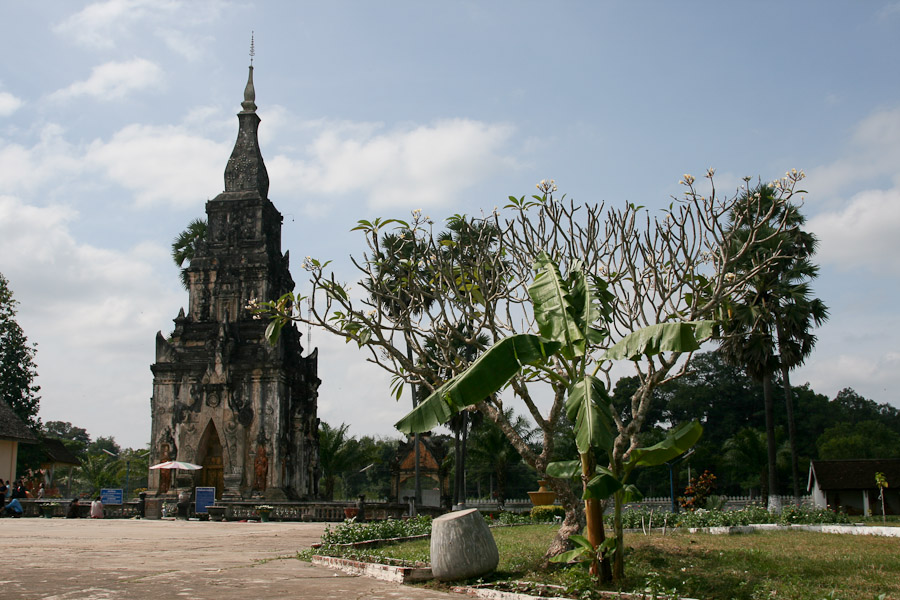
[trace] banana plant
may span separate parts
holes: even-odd
[[[396,424],[397,429],[407,434],[427,431],[446,422],[457,412],[501,391],[510,380],[525,369],[540,371],[550,380],[567,390],[565,410],[573,424],[578,460],[554,464],[546,471],[549,476],[582,476],[585,507],[587,545],[575,540],[584,551],[590,545],[591,574],[610,579],[608,553],[614,546],[617,557],[622,551],[614,540],[606,541],[600,501],[613,495],[617,506],[639,492],[625,482],[632,468],[662,463],[687,450],[699,438],[701,429],[698,423],[690,423],[677,428],[659,445],[632,450],[621,470],[612,461],[614,444],[618,433],[607,388],[596,375],[606,360],[635,360],[662,352],[689,352],[699,348],[699,341],[711,333],[711,322],[670,322],[654,325],[630,334],[595,358],[610,338],[609,328],[614,299],[604,280],[584,273],[580,261],[572,261],[565,276],[561,274],[558,263],[542,252],[533,263],[535,278],[528,290],[539,335],[519,334],[507,337],[487,349],[467,370],[447,381]],[[598,465],[595,456],[604,453],[610,458],[610,467]]]

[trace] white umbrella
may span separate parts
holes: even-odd
[[[148,467],[151,469],[171,469],[194,470],[198,470],[203,468],[202,466],[191,463],[178,461],[169,461],[161,463]]]

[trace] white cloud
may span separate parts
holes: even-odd
[[[177,207],[196,206],[223,189],[223,171],[231,150],[230,145],[217,143],[196,134],[181,126],[152,126],[132,124],[115,133],[109,141],[94,141],[85,155],[90,163],[102,169],[111,180],[134,192],[136,205],[145,206],[162,204]]]
[[[176,29],[161,29],[157,31],[157,36],[163,40],[168,48],[190,61],[197,61],[207,55],[206,48],[214,39],[210,36],[204,36],[199,38],[195,35]]]
[[[152,361],[154,333],[174,315],[182,295],[170,272],[161,276],[156,267],[161,256],[167,260],[166,248],[145,242],[120,252],[77,241],[68,229],[79,214],[62,206],[37,207],[12,196],[0,196],[0,269],[7,278],[20,305],[18,319],[30,341],[38,342],[37,360],[43,419],[92,422],[92,435],[115,435],[125,444],[143,444],[147,435],[149,384],[147,368]],[[127,406],[130,415],[118,415],[115,406]],[[125,431],[120,428],[123,419],[134,426]]]
[[[20,99],[8,92],[0,92],[0,117],[10,116],[25,103]]]
[[[875,190],[864,191],[855,195],[847,206],[840,210],[820,214],[809,220],[809,229],[819,237],[820,246],[816,256],[823,263],[830,263],[844,269],[859,268],[868,269],[876,273],[886,271],[900,275],[900,238],[896,235],[900,228],[900,189],[896,188],[887,191]]]
[[[0,138],[0,187],[5,193],[32,192],[39,189],[45,190],[64,186],[70,182],[72,176],[81,173],[85,168],[78,148],[69,143],[65,138],[65,129],[57,124],[50,123],[45,125],[40,129],[38,141],[32,147],[26,147],[20,144],[5,143]]]
[[[90,76],[87,80],[76,82],[67,87],[52,93],[49,97],[54,100],[64,100],[81,96],[90,96],[103,101],[123,99],[129,93],[159,86],[163,80],[163,73],[159,66],[148,60],[141,58],[136,58],[129,61],[121,62],[110,62],[94,67]]]
[[[513,132],[513,127],[503,124],[493,124],[464,119],[438,121],[432,125],[382,132],[378,126],[367,124],[331,124],[318,134],[307,150],[308,160],[301,160],[280,154],[268,163],[271,180],[280,190],[307,189],[326,194],[362,193],[367,196],[370,207],[378,209],[415,206],[421,208],[452,205],[467,190],[499,171],[515,168],[515,160],[503,151]]]
[[[117,30],[138,20],[144,16],[148,2],[133,0],[109,0],[105,2],[98,2],[90,4],[54,27],[54,32],[70,35],[78,42],[84,45],[97,48],[112,48],[115,44],[115,35]]]
[[[890,2],[884,6],[878,11],[877,16],[879,20],[887,20],[897,15],[900,15],[900,2]]]
[[[900,187],[900,172],[896,167],[900,162],[900,107],[892,109],[879,110],[862,120],[856,127],[843,157],[829,164],[809,170],[809,178],[805,184],[812,196],[819,201],[840,198],[840,194],[854,185],[872,185],[873,179],[886,178]]]
[[[154,34],[161,38],[169,48],[191,60],[203,54],[202,45],[208,44],[213,38],[207,35],[200,36],[183,32],[182,28],[191,28],[217,20],[230,3],[213,0],[191,0],[186,2],[181,0],[108,0],[92,3],[59,23],[53,29],[55,33],[71,37],[77,43],[91,48],[106,49],[114,48],[121,40],[133,37],[136,30],[148,30],[152,24]]]
[[[876,352],[858,353],[845,352],[834,355],[824,355],[818,353],[815,361],[809,365],[798,369],[796,376],[792,375],[792,383],[798,384],[804,381],[809,381],[815,390],[832,398],[842,389],[850,387],[865,397],[873,399],[880,403],[890,401],[895,404],[896,395],[894,391],[900,387],[900,355],[896,352],[887,352],[880,355]]]

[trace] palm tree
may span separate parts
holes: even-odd
[[[404,333],[407,358],[410,363],[414,362],[412,343],[409,337],[409,323],[404,321],[425,311],[433,300],[427,285],[429,278],[423,267],[423,262],[428,247],[407,230],[400,235],[388,233],[382,236],[381,245],[374,258],[375,266],[375,276],[369,279],[368,284],[372,300],[377,303],[392,321],[398,322]],[[414,472],[415,504],[421,504],[420,453],[419,433],[414,435]],[[413,409],[418,405],[419,392],[415,383],[410,382]]]
[[[321,420],[319,432],[319,458],[324,486],[324,495],[326,500],[332,500],[337,479],[344,473],[359,467],[363,458],[358,440],[347,436],[348,425],[343,423],[337,427],[332,427],[325,422]]]
[[[781,282],[782,300],[774,314],[776,334],[778,343],[780,369],[787,413],[794,501],[799,505],[800,497],[800,484],[796,438],[796,429],[793,408],[793,394],[790,382],[790,370],[801,365],[812,352],[816,339],[810,330],[815,326],[820,326],[828,317],[827,307],[819,298],[810,298],[811,290],[807,282],[800,280],[795,282],[787,278]],[[816,276],[817,268],[805,269],[808,278],[812,279]]]
[[[513,467],[522,462],[521,456],[500,428],[494,423],[488,421],[473,434],[469,451],[471,457],[482,470],[492,474],[496,483],[496,499],[502,505],[506,500],[506,480]],[[512,407],[503,410],[506,419],[523,439],[529,442],[536,432],[531,427],[529,422],[521,415],[514,415]]]
[[[775,426],[774,422],[773,375],[780,371],[784,388],[792,459],[792,475],[795,497],[799,497],[799,479],[792,397],[789,376],[790,369],[800,365],[811,352],[816,338],[810,331],[813,326],[821,324],[827,317],[827,309],[821,300],[812,298],[809,282],[817,276],[818,269],[811,261],[817,242],[815,236],[799,229],[806,221],[797,206],[779,200],[773,185],[761,184],[753,190],[748,190],[736,205],[732,217],[733,224],[741,223],[750,212],[768,214],[771,226],[768,232],[763,230],[761,239],[735,268],[749,272],[764,261],[775,258],[770,268],[754,276],[746,287],[733,300],[730,319],[726,321],[721,347],[725,357],[731,363],[743,366],[750,376],[762,382],[764,395],[767,444],[769,509],[778,510],[777,489]],[[770,234],[783,224],[784,232],[776,236]],[[744,242],[739,225],[735,225],[738,229],[738,243]]]
[[[428,311],[437,299],[438,287],[443,284],[448,297],[466,297],[468,306],[484,305],[483,298],[490,288],[503,282],[503,261],[484,261],[483,257],[496,250],[499,231],[494,225],[457,215],[447,220],[447,230],[439,234],[433,248],[424,240],[416,238],[412,231],[405,230],[400,234],[384,234],[373,259],[374,272],[368,283],[371,297],[391,320],[404,332],[408,362],[414,363],[408,320]],[[485,348],[490,341],[487,337],[476,333],[470,319],[463,314],[459,325],[439,342],[434,339],[425,340],[426,353],[443,353],[441,364],[455,364],[463,368],[477,357],[480,348]],[[457,480],[454,493],[464,498],[463,475],[465,468],[465,447],[470,415],[464,414],[450,425],[456,436]],[[414,435],[416,466],[415,475],[416,501],[421,502],[418,434]],[[413,407],[417,407],[420,390],[411,382]],[[441,380],[449,379],[457,373],[433,369]],[[428,357],[418,357],[419,361],[429,362]],[[437,385],[443,381],[431,381]]]
[[[739,479],[741,486],[746,486],[752,493],[752,489],[758,485],[762,497],[766,497],[768,492],[767,463],[767,440],[764,432],[748,427],[744,427],[724,442],[722,447],[723,453],[722,457],[724,465],[730,467],[736,479]]]
[[[115,462],[106,454],[98,453],[96,454],[87,454],[82,460],[80,466],[76,468],[76,476],[79,480],[82,486],[86,487],[90,495],[98,494],[102,488],[117,486],[118,478],[114,472]]]
[[[207,234],[207,222],[203,219],[195,219],[189,223],[186,229],[179,234],[172,243],[172,258],[176,265],[181,269],[180,274],[182,284],[186,290],[190,287],[187,274],[187,268],[183,265],[186,261],[189,266],[202,243],[205,242]]]

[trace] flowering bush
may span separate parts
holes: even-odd
[[[684,495],[678,499],[681,506],[685,509],[691,511],[703,508],[707,500],[716,488],[716,476],[708,471],[706,471],[698,478],[691,478],[689,485],[685,488]]]
[[[834,511],[829,508],[824,508],[813,506],[798,506],[790,505],[784,507],[777,520],[781,524],[833,524],[850,523],[850,518],[846,513],[838,511]]]
[[[831,524],[850,523],[850,518],[846,513],[813,506],[785,506],[780,514],[771,513],[762,505],[750,505],[742,509],[730,510],[709,510],[701,508],[691,511],[675,514],[669,512],[644,508],[636,508],[623,511],[622,516],[623,527],[634,529],[645,527],[661,527],[665,524],[670,527],[690,528],[744,526],[754,524],[777,524],[781,525],[802,524]]]
[[[273,506],[269,505],[259,505],[255,507],[255,510],[259,512],[270,512],[275,509],[274,508]]]
[[[671,527],[675,525],[676,520],[674,515],[670,512],[666,510],[656,510],[648,508],[634,508],[623,511],[622,516],[623,528],[636,529],[667,526]],[[608,515],[607,520],[611,527],[612,519],[612,515]]]

